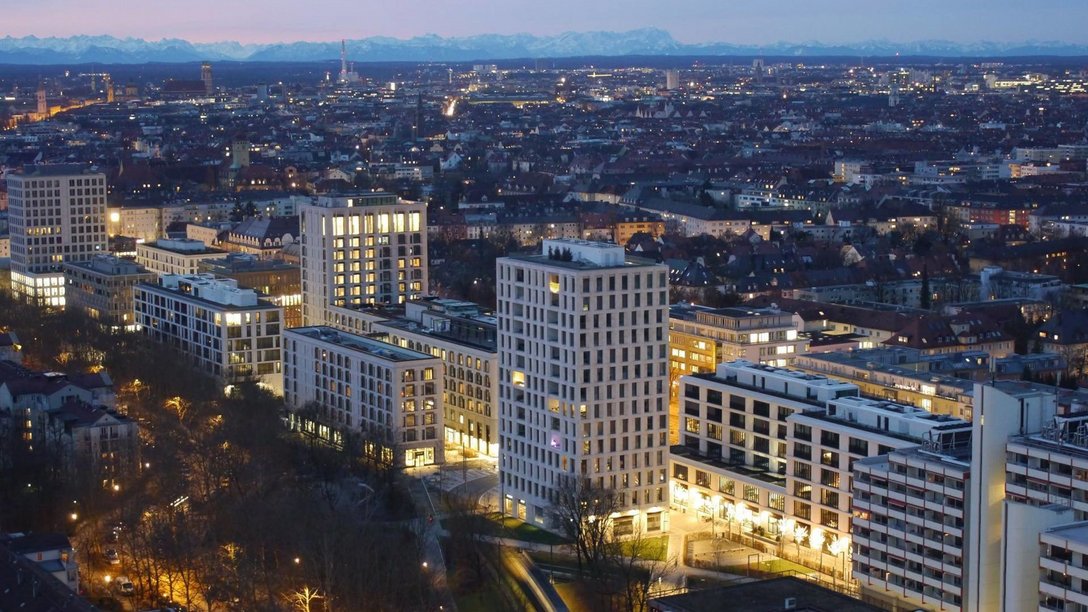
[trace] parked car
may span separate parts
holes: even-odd
[[[135,590],[134,584],[126,577],[120,576],[114,580],[117,590],[123,595],[130,596],[134,594]]]
[[[110,548],[105,550],[105,556],[110,565],[119,565],[121,561],[120,557],[116,549]]]

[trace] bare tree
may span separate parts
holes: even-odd
[[[619,499],[614,491],[595,485],[589,478],[570,476],[558,488],[555,510],[562,533],[574,542],[578,560],[579,572],[589,571],[591,576],[599,576],[606,570],[605,566],[611,534],[612,516],[619,508]]]
[[[677,566],[676,558],[667,558],[667,543],[662,543],[659,537],[647,537],[641,528],[636,527],[633,534],[620,538],[613,537],[607,547],[607,563],[615,595],[621,599],[622,609],[632,612],[642,612],[646,610],[653,586],[661,581],[665,575]]]

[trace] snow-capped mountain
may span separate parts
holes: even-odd
[[[447,38],[431,34],[407,39],[372,37],[347,41],[348,55],[356,61],[458,61],[595,56],[659,55],[867,56],[995,57],[1006,56],[1069,56],[1088,55],[1088,46],[1052,41],[1027,41],[1020,43],[977,42],[963,43],[936,40],[901,42],[877,40],[845,44],[781,42],[763,45],[741,45],[724,42],[688,44],[678,42],[666,31],[653,27],[623,32],[568,32],[552,36],[490,34]],[[148,40],[105,36],[75,36],[67,38],[11,37],[0,38],[0,63],[30,64],[185,62],[202,61],[321,61],[338,59],[340,52],[340,42],[292,42],[268,44],[244,44],[236,42],[194,43],[179,39]]]

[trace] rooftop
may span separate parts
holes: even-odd
[[[75,175],[98,174],[100,173],[82,164],[47,164],[29,165],[23,167],[22,176],[27,177],[54,177]]]
[[[800,578],[789,576],[715,588],[692,591],[684,594],[668,596],[652,600],[649,608],[665,612],[779,612],[787,609],[796,612],[879,612],[880,608]],[[786,602],[791,600],[792,607],[787,607]]]
[[[398,362],[436,359],[432,356],[373,339],[341,331],[331,327],[323,326],[312,326],[285,330],[286,333],[297,334],[353,350],[362,353],[375,356],[389,361]]]

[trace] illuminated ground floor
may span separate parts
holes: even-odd
[[[672,512],[693,515],[708,525],[710,532],[724,536],[759,540],[762,548],[775,551],[777,555],[824,573],[845,577],[849,574],[851,551],[851,538],[847,530],[835,530],[810,522],[807,518],[790,514],[785,477],[738,468],[673,454],[670,459],[670,508]]]
[[[365,459],[385,464],[392,464],[397,467],[416,468],[443,463],[444,451],[441,441],[424,441],[398,445],[376,440],[358,431],[349,431],[329,425],[306,415],[295,412],[288,412],[286,419],[291,430],[306,436],[314,437],[331,446],[343,450],[355,447]]]
[[[447,443],[459,448],[463,451],[468,450],[488,457],[497,458],[499,448],[497,443],[489,442],[486,438],[474,435],[474,431],[462,431],[453,427],[446,426],[445,431],[445,439]]]

